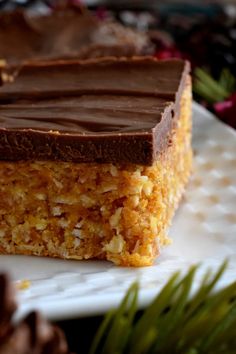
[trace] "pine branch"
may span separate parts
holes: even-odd
[[[214,80],[206,71],[200,68],[196,68],[194,72],[195,79],[194,80],[193,91],[199,96],[204,99],[211,104],[223,101],[229,97],[233,93],[236,88],[236,80],[233,76],[228,69],[223,69],[221,73],[220,77],[218,81]]]
[[[188,354],[213,354],[234,353],[236,345],[236,282],[216,292],[215,288],[228,263],[224,263],[215,274],[207,272],[203,278],[198,290],[192,295],[192,287],[198,267],[192,267],[182,279],[179,273],[175,273],[169,280],[154,300],[139,318],[136,316],[137,310],[138,285],[136,283],[131,286],[120,306],[116,311],[111,311],[105,318],[94,340],[89,354]]]
[[[236,80],[234,76],[233,76],[229,70],[230,69],[224,68],[226,69],[223,69],[220,76],[219,81],[220,86],[225,88],[228,92],[233,93],[236,89]]]
[[[136,282],[130,288],[124,298],[120,306],[116,311],[112,311],[108,312],[95,337],[90,350],[88,354],[106,354],[113,353],[115,354],[122,353],[127,344],[128,339],[132,326],[137,309],[138,285]]]

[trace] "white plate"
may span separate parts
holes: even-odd
[[[105,313],[109,309],[118,304],[129,286],[134,280],[138,279],[140,283],[140,306],[144,306],[151,301],[160,288],[174,271],[179,270],[186,271],[191,264],[198,262],[202,263],[195,282],[196,287],[203,273],[209,265],[215,270],[227,256],[230,260],[230,265],[221,282],[221,286],[226,284],[236,279],[236,133],[213,117],[209,112],[194,103],[194,134],[193,143],[195,154],[194,172],[184,200],[175,217],[170,233],[173,239],[173,244],[162,251],[162,255],[157,260],[154,266],[136,269],[116,267],[109,262],[89,261],[67,261],[33,257],[17,256],[0,256],[0,270],[4,269],[10,272],[14,280],[19,281],[25,279],[30,280],[31,284],[29,288],[18,292],[19,307],[18,316],[22,316],[31,309],[40,309],[49,319],[61,319]]]

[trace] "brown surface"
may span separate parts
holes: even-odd
[[[173,116],[179,111],[179,101],[189,69],[189,64],[181,60],[159,61],[152,58],[120,59],[110,58],[86,62],[72,61],[60,61],[43,63],[27,64],[22,67],[13,83],[6,83],[0,90],[0,159],[13,161],[34,159],[41,160],[56,160],[78,162],[106,162],[121,163],[126,162],[147,165],[153,164],[159,153],[168,145],[168,134],[173,126]]]
[[[18,63],[24,60],[28,60],[41,59],[46,60],[54,58],[69,58],[74,57],[84,59],[111,55],[118,56],[126,56],[139,55],[151,53],[153,49],[147,35],[124,27],[120,24],[107,21],[100,22],[91,14],[87,11],[78,7],[74,6],[68,8],[55,10],[52,14],[45,16],[32,17],[25,12],[13,12],[0,14],[0,59],[5,59],[10,63]]]

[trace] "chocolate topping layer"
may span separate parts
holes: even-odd
[[[8,63],[17,64],[25,60],[33,60],[37,59],[44,60],[64,58],[73,58],[84,59],[108,56],[111,55],[117,57],[139,55],[151,53],[153,49],[151,43],[146,34],[124,27],[117,23],[106,21],[99,21],[89,12],[78,7],[70,7],[62,10],[54,10],[51,14],[43,16],[30,16],[25,12],[13,12],[0,14],[0,59],[5,59]]]
[[[34,159],[39,160],[56,160],[78,162],[127,163],[134,163],[148,165],[152,164],[156,157],[168,143],[169,133],[174,123],[173,117],[178,115],[179,99],[181,95],[189,69],[188,63],[180,60],[158,61],[152,58],[120,59],[111,58],[101,60],[82,62],[55,62],[26,64],[21,67],[17,77],[13,83],[7,83],[0,88],[0,159],[13,161]]]

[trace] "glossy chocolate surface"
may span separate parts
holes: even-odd
[[[77,162],[126,163],[134,163],[146,165],[152,164],[156,157],[168,143],[169,132],[173,126],[173,117],[178,114],[179,101],[189,69],[188,63],[179,60],[163,61],[159,62],[152,58],[122,59],[111,58],[86,62],[59,62],[27,64],[22,67],[13,83],[7,83],[0,88],[0,159],[13,161],[34,159],[41,160],[56,160]]]

